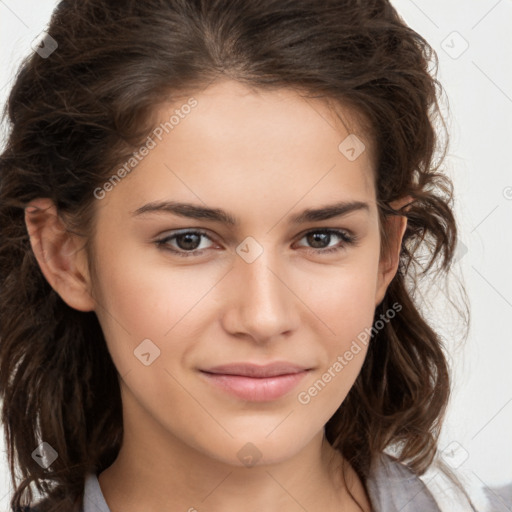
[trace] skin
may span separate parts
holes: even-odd
[[[372,510],[363,485],[351,467],[346,468],[344,485],[340,467],[343,458],[324,441],[324,426],[346,397],[361,368],[366,352],[365,347],[307,404],[301,404],[296,397],[319,379],[365,328],[371,328],[375,307],[381,302],[397,269],[400,245],[406,225],[406,217],[393,217],[385,227],[392,242],[390,252],[379,260],[381,245],[370,142],[361,131],[355,132],[367,147],[358,158],[350,162],[337,148],[350,133],[321,99],[305,99],[292,90],[254,91],[234,81],[217,82],[194,96],[199,103],[143,160],[123,181],[96,203],[95,257],[98,275],[90,274],[82,240],[67,231],[50,200],[40,197],[27,208],[26,219],[32,245],[46,279],[68,305],[81,311],[96,311],[121,381],[125,438],[118,459],[98,476],[101,488],[111,511],[268,511],[361,510],[347,492],[347,487],[366,511]],[[233,362],[246,361],[262,364],[281,359],[313,368],[293,391],[270,402],[251,402],[229,395],[205,382],[197,369]],[[166,199],[225,209],[240,221],[235,227],[206,219],[191,219],[164,212],[132,215],[142,205]],[[200,238],[195,247],[205,250],[199,256],[179,257],[154,242],[184,228],[206,230],[209,236]],[[317,208],[340,201],[363,201],[369,207],[327,220],[290,224],[288,219],[308,208]],[[144,339],[151,339],[161,354],[147,367],[133,353]],[[357,236],[357,244],[349,245],[336,235],[317,241],[305,234],[327,228],[342,230]],[[235,250],[250,236],[264,249],[261,255],[249,264]],[[236,455],[250,442],[261,456],[251,468]],[[166,121],[176,108],[176,104],[159,107],[158,118]],[[186,240],[173,239],[166,246],[186,252]],[[338,246],[340,250],[330,254],[312,252]],[[408,198],[391,205],[399,208]]]

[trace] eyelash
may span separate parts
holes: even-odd
[[[349,235],[346,231],[328,228],[316,229],[306,232],[301,238],[301,239],[313,233],[320,233],[338,236],[342,241],[344,243],[340,246],[323,249],[319,249],[309,248],[309,252],[315,254],[329,254],[337,252],[343,249],[348,245],[356,245],[357,237],[353,235]],[[176,250],[169,247],[168,242],[182,235],[191,234],[201,235],[213,241],[210,237],[207,232],[200,230],[186,230],[172,235],[156,241],[155,243],[159,249],[168,251],[181,257],[201,256],[207,249],[188,251]]]

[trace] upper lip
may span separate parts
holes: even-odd
[[[200,371],[209,373],[245,376],[257,378],[261,378],[298,373],[304,371],[309,370],[310,368],[287,362],[279,361],[268,364],[260,365],[249,363],[234,363],[217,366]]]

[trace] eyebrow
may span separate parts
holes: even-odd
[[[229,226],[236,226],[238,222],[235,216],[226,211],[219,208],[213,208],[186,203],[173,201],[161,201],[147,203],[133,212],[131,212],[132,216],[138,216],[156,213],[156,214],[167,213],[183,217],[194,219],[203,219],[217,222],[225,224]],[[369,204],[361,201],[341,201],[336,203],[316,208],[305,209],[300,213],[291,217],[288,223],[295,225],[310,222],[321,221],[345,215],[355,211],[369,211]]]

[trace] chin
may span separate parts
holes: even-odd
[[[238,467],[244,467],[251,468],[257,466],[262,466],[278,464],[286,461],[292,458],[306,446],[308,441],[306,438],[302,444],[299,433],[285,432],[283,430],[281,437],[274,432],[269,435],[270,430],[265,428],[265,431],[258,435],[240,435],[226,443],[215,445],[218,451],[210,452],[210,456],[226,464]],[[226,454],[231,454],[227,458]]]

